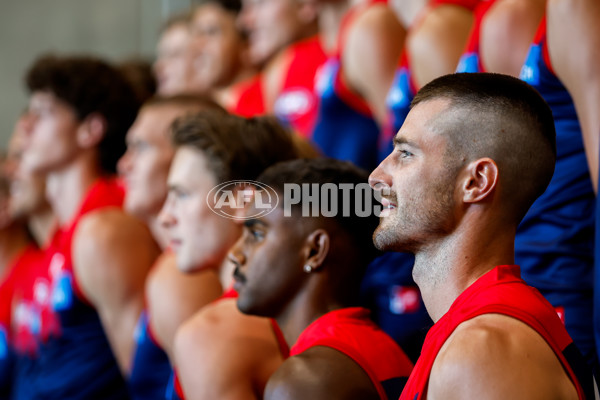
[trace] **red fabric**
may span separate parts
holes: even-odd
[[[185,397],[179,380],[178,375],[176,370],[174,370],[174,389],[177,396],[178,396],[180,400],[185,400]]]
[[[11,326],[12,314],[12,303],[15,290],[21,290],[32,282],[32,274],[37,270],[37,266],[42,258],[42,252],[35,246],[30,244],[23,249],[12,261],[9,266],[9,270],[6,275],[4,280],[0,284],[0,324],[6,327]]]
[[[382,399],[388,398],[380,382],[399,377],[405,377],[409,375],[412,369],[412,364],[405,354],[395,342],[369,319],[369,310],[359,307],[351,307],[332,311],[318,318],[303,331],[297,341],[290,350],[290,356],[298,355],[310,348],[317,346],[325,346],[338,350],[353,359],[368,374]]]
[[[288,49],[291,59],[274,106],[276,115],[280,115],[290,123],[292,127],[304,137],[308,136],[312,133],[316,120],[318,108],[318,101],[315,89],[315,78],[319,69],[325,62],[327,58],[318,35],[292,44]],[[292,102],[296,104],[288,104],[292,107],[286,106],[286,102]],[[304,103],[298,108],[298,100]]]
[[[541,335],[552,349],[576,386],[580,399],[584,398],[582,388],[562,352],[572,341],[554,309],[543,297],[539,292],[526,284],[520,277],[520,267],[513,265],[504,265],[495,268],[481,277],[464,291],[454,302],[446,314],[430,329],[425,340],[420,357],[402,393],[401,400],[413,400],[422,399],[427,387],[433,364],[441,348],[448,338],[461,323],[480,315],[494,313],[506,315],[522,321]]]
[[[37,289],[39,298],[43,292],[49,294],[50,284],[47,269],[45,263],[45,253],[34,246],[28,246],[21,254],[17,260],[8,278],[10,287],[10,294],[0,300],[3,308],[3,322],[9,326],[10,340],[16,351],[20,354],[33,355],[37,353],[38,343],[34,327],[37,318],[43,319],[42,327],[47,326],[50,319],[48,310],[42,310],[41,307],[49,309],[49,299],[47,295],[44,302],[34,297]]]
[[[547,28],[546,17],[544,16],[536,32],[534,39],[534,44],[541,44],[542,48],[542,54],[544,63],[548,69],[552,74],[556,75],[552,67],[552,65],[547,44]]]
[[[50,261],[56,253],[61,253],[65,258],[62,269],[69,271],[73,276],[73,288],[78,297],[83,301],[89,304],[79,287],[73,270],[72,259],[72,239],[79,222],[83,216],[90,212],[107,207],[121,207],[123,203],[125,194],[125,190],[121,183],[117,180],[112,178],[100,178],[91,186],[83,200],[80,208],[73,218],[71,222],[58,229],[54,235],[47,250],[48,258],[48,267],[51,267]],[[50,271],[50,277],[54,272]]]
[[[260,75],[257,75],[246,81],[239,84],[235,89],[238,94],[237,102],[227,111],[245,117],[250,117],[262,115],[266,113],[266,109],[264,104],[264,100],[261,83]]]

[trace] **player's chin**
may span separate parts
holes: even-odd
[[[390,231],[382,226],[384,221],[381,221],[379,225],[374,232],[372,237],[374,246],[381,251],[388,251],[393,250],[393,243],[391,242]]]

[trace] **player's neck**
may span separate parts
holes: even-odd
[[[249,81],[257,74],[256,70],[252,68],[243,68],[238,71],[228,85],[214,88],[211,92],[211,94],[215,101],[227,110],[234,108],[238,101],[240,96],[240,86]]]
[[[328,312],[344,307],[333,299],[329,290],[318,289],[326,281],[321,279],[310,282],[301,290],[297,294],[284,308],[279,315],[275,316],[276,321],[281,329],[286,341],[290,347],[294,345],[303,331],[313,322]]]
[[[514,239],[515,231],[508,229],[469,229],[469,224],[461,224],[451,235],[439,240],[425,248],[421,248],[415,254],[415,264],[413,268],[413,277],[421,292],[427,311],[434,322],[438,321],[448,310],[457,297],[480,277],[498,265],[514,264]]]
[[[44,247],[49,241],[51,236],[56,228],[57,222],[51,208],[47,203],[41,209],[36,211],[29,217],[28,222],[29,229],[35,241],[39,247]]]
[[[341,23],[345,15],[356,0],[348,0],[346,1],[332,2],[324,3],[319,14],[319,29],[324,48],[327,54],[334,52],[337,46],[338,39]]]
[[[58,222],[61,227],[71,222],[78,211],[89,189],[92,185],[101,175],[98,167],[90,158],[80,157],[68,165],[58,170],[50,172],[47,176],[46,187],[47,197],[53,211],[57,218]]]

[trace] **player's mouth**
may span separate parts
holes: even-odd
[[[382,210],[379,216],[381,217],[385,217],[389,216],[392,212],[393,209],[394,211],[397,207],[397,205],[386,198],[382,198],[381,201],[382,206]]]
[[[241,273],[239,265],[236,265],[236,266],[233,273],[234,283],[233,288],[234,286],[234,290],[239,291],[243,286],[246,282],[246,276],[242,273]]]

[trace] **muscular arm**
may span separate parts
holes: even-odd
[[[575,388],[553,351],[541,336],[532,329],[516,319],[496,314],[489,314],[475,318],[460,325],[443,346],[434,363],[432,370],[428,388],[427,398],[431,400],[444,399],[499,399],[578,399]]]
[[[370,106],[376,119],[380,125],[384,122],[386,115],[385,99],[392,83],[400,54],[404,43],[405,31],[391,9],[384,5],[373,6],[359,16],[349,30],[344,50],[342,56],[343,74],[342,78],[350,88],[359,94]]]
[[[261,399],[267,380],[283,361],[269,319],[247,316],[239,312],[234,299],[226,299],[205,307],[181,327],[175,338],[175,363],[184,392],[188,400],[240,400]]]
[[[158,247],[146,226],[140,221],[124,213],[120,210],[114,209],[91,213],[82,219],[74,235],[72,252],[74,271],[83,294],[96,308],[111,346],[121,369],[126,375],[129,371],[134,349],[134,330],[143,307],[143,290],[146,277],[149,270],[159,253]]]
[[[380,398],[367,373],[349,357],[338,351],[331,348],[321,346],[309,349],[301,354],[287,359],[273,375],[269,381],[264,396],[264,400],[301,400],[305,399],[318,400],[340,399],[351,400],[375,400]]]
[[[146,287],[146,296],[150,326],[157,340],[172,361],[173,359],[173,345],[177,329],[188,319],[202,307],[221,296],[222,290],[218,275],[212,269],[191,274],[185,274],[178,270],[174,253],[167,251],[160,256],[147,280]]]
[[[545,0],[498,0],[485,15],[481,25],[480,48],[482,62],[488,71],[506,74],[518,77],[525,61],[540,21],[544,13],[544,6]]]
[[[585,149],[594,188],[597,192],[598,174],[598,154],[600,146],[600,41],[600,3],[596,0],[548,0],[547,7],[547,27],[548,47],[553,68],[557,75],[569,91],[574,101],[575,107],[581,124]]]
[[[472,12],[462,7],[451,5],[441,5],[428,12],[421,22],[409,35],[407,42],[411,63],[411,67],[416,84],[420,88],[437,77],[454,72],[464,48],[474,19]]]

